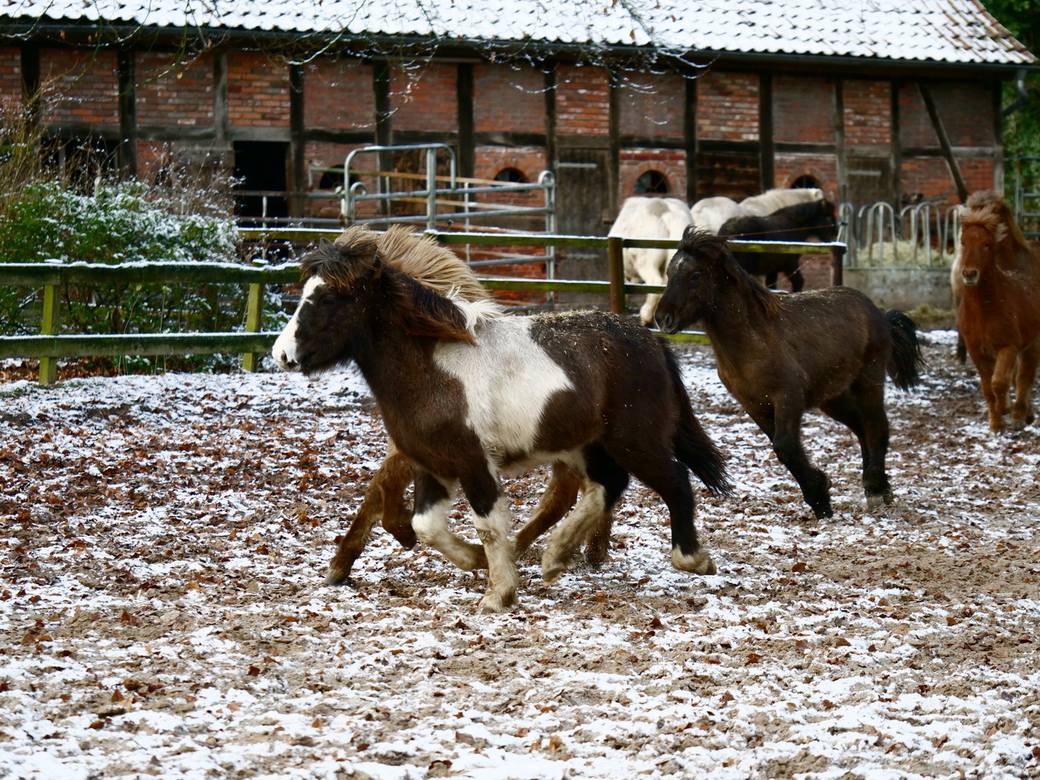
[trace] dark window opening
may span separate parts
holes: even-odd
[[[820,188],[820,185],[816,178],[810,175],[801,175],[792,183],[790,188],[794,189],[799,188],[805,188],[809,189],[814,188]]]
[[[667,179],[664,174],[658,171],[652,170],[644,173],[638,178],[635,184],[634,191],[637,194],[665,194],[669,192],[669,187]]]
[[[234,175],[238,183],[236,187],[237,212],[244,225],[261,225],[266,220],[278,220],[283,223],[288,216],[286,163],[288,144],[283,142],[234,142]]]
[[[495,181],[520,184],[528,182],[525,174],[517,168],[511,167],[507,167],[497,173],[494,178]]]

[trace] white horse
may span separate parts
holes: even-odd
[[[694,221],[690,210],[683,201],[673,198],[665,198],[636,196],[625,200],[617,218],[609,231],[609,235],[633,238],[681,240],[684,229]],[[625,248],[623,252],[625,276],[628,281],[659,285],[666,285],[665,268],[674,251],[667,249],[639,248]],[[660,298],[660,294],[648,294],[640,312],[641,321],[648,326],[652,324],[657,304]]]
[[[715,234],[728,219],[738,216],[766,216],[784,207],[824,199],[824,194],[820,188],[799,188],[793,189],[775,188],[758,195],[746,198],[739,203],[727,197],[718,196],[701,199],[691,207],[694,224]]]
[[[639,196],[627,198],[610,230],[608,235],[636,238],[680,240],[686,227],[693,224],[716,234],[726,220],[736,216],[764,216],[787,206],[824,199],[823,191],[817,188],[784,189],[776,188],[756,196],[749,197],[738,203],[727,197],[711,197],[697,201],[691,209],[681,199]],[[626,248],[623,252],[625,277],[628,281],[659,285],[667,284],[666,271],[667,264],[674,251],[665,249]],[[652,325],[660,294],[648,294],[640,312],[641,321],[648,326]]]

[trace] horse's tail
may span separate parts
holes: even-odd
[[[674,355],[662,339],[662,344],[679,411],[679,420],[673,439],[675,457],[687,466],[704,484],[712,493],[729,495],[732,491],[732,486],[729,481],[724,458],[695,415],[687,392],[683,382],[680,368]]]
[[[916,332],[916,325],[908,315],[899,310],[890,310],[884,314],[889,324],[893,348],[887,369],[888,373],[896,387],[902,390],[908,390],[920,384],[920,371],[924,363]]]

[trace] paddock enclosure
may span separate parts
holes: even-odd
[[[293,374],[123,376],[40,386],[28,380],[0,383],[0,776],[9,778],[171,777],[186,778],[624,778],[1032,778],[1040,774],[1040,543],[1040,438],[1035,425],[1016,435],[990,434],[973,369],[955,363],[953,332],[924,335],[927,364],[920,389],[888,393],[892,438],[888,471],[897,502],[876,515],[866,514],[855,439],[843,428],[815,412],[804,423],[814,459],[832,477],[835,517],[816,522],[764,436],[718,383],[710,346],[677,346],[696,413],[727,457],[736,488],[731,498],[698,493],[697,526],[720,574],[699,578],[671,569],[665,508],[654,494],[635,482],[618,504],[609,561],[600,569],[577,567],[549,586],[539,579],[540,542],[520,564],[522,608],[499,616],[476,612],[487,573],[464,573],[422,545],[408,552],[380,530],[355,566],[352,587],[323,586],[326,564],[387,444],[367,388],[349,371],[308,380]],[[547,475],[540,471],[506,482],[519,520],[533,509]],[[457,505],[452,521],[463,535],[471,528]]]

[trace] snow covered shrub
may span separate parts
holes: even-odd
[[[92,197],[75,193],[54,179],[29,183],[15,199],[9,196],[0,220],[0,262],[39,262],[54,258],[64,263],[193,262],[225,262],[237,259],[237,232],[233,222],[226,218],[171,214],[161,199],[148,199],[148,187],[138,182],[102,183]],[[153,284],[79,286],[63,291],[62,325],[65,332],[108,333],[233,330],[244,321],[245,291],[238,285],[200,286]],[[34,324],[22,322],[20,330],[32,329]]]

